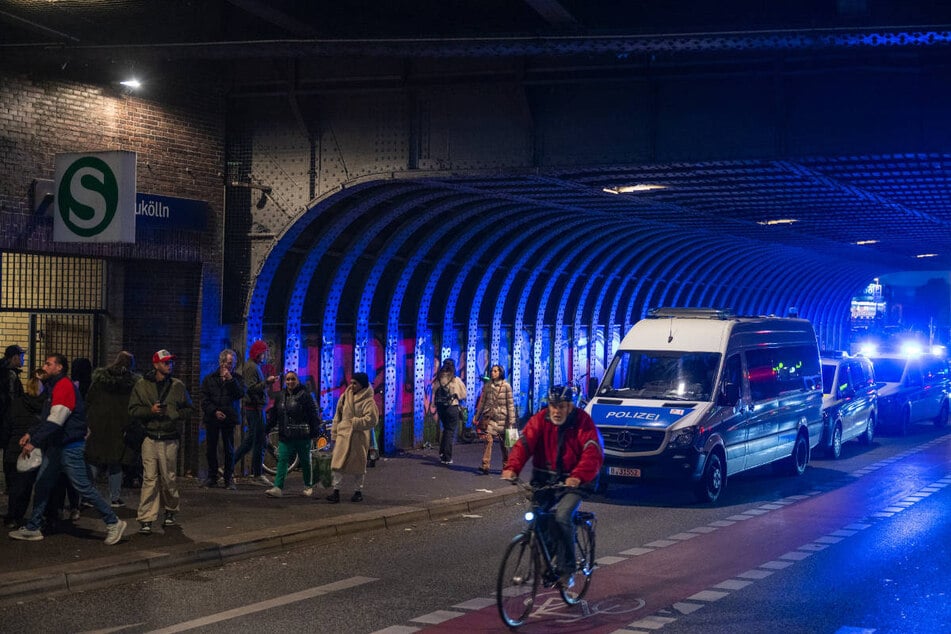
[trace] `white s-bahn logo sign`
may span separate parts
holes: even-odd
[[[55,171],[54,242],[135,242],[136,156],[134,152],[114,151],[83,154],[61,154],[56,156]]]

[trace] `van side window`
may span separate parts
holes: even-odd
[[[921,370],[917,363],[910,363],[906,375],[906,385],[914,387],[919,387],[923,385],[923,382]]]
[[[739,402],[742,391],[742,374],[741,359],[739,354],[735,354],[728,357],[724,367],[723,375],[718,400],[718,404],[722,406],[734,406]]]
[[[755,401],[772,398],[789,391],[811,390],[821,383],[821,372],[816,348],[803,345],[750,350],[746,354],[751,397]]]

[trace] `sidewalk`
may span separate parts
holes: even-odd
[[[303,482],[300,470],[290,473],[281,500],[264,496],[265,487],[239,478],[237,491],[200,488],[197,478],[180,478],[181,510],[177,516],[180,526],[164,528],[157,521],[152,535],[139,535],[135,514],[139,491],[123,490],[123,498],[129,507],[116,510],[120,518],[129,523],[123,541],[114,546],[103,545],[104,525],[94,509],[85,509],[81,519],[39,542],[23,542],[0,536],[4,556],[0,557],[0,604],[30,595],[85,589],[129,579],[165,574],[175,569],[220,565],[225,562],[344,534],[425,522],[470,512],[508,500],[522,500],[517,489],[500,481],[501,454],[494,454],[494,468],[488,477],[479,473],[483,443],[455,445],[453,466],[441,465],[436,448],[415,450],[381,459],[368,471],[364,488],[364,502],[350,503],[351,491],[342,490],[340,504],[332,504],[323,499],[330,491],[316,486],[313,498],[302,497]]]

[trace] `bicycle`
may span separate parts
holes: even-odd
[[[275,428],[268,433],[266,439],[265,454],[263,462],[263,470],[273,476],[276,472],[278,456],[279,437],[278,430]],[[318,436],[313,440],[312,449],[322,450],[331,443],[331,432],[332,420],[322,420],[318,428]],[[299,466],[299,458],[295,453],[288,467],[288,471],[292,471]]]
[[[497,582],[497,604],[500,616],[506,625],[514,629],[525,623],[532,609],[540,586],[549,587],[557,586],[562,599],[567,605],[574,605],[580,602],[587,592],[595,565],[595,513],[580,510],[574,515],[576,568],[569,583],[560,583],[553,561],[554,542],[548,533],[553,529],[554,515],[550,507],[551,497],[548,493],[567,488],[562,484],[533,487],[516,479],[511,483],[522,488],[532,505],[532,509],[525,514],[526,526],[508,545],[499,570]]]

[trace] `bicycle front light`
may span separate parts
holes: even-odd
[[[531,522],[534,518],[534,513],[531,511],[529,511],[525,513],[524,518],[526,522]]]

